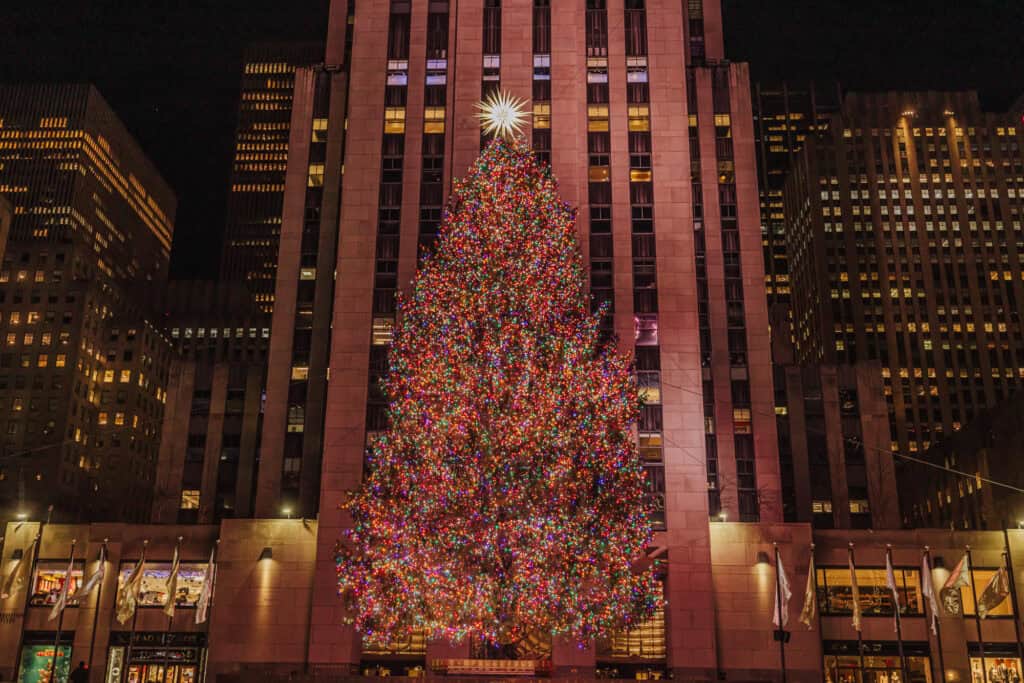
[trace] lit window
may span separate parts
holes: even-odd
[[[195,489],[186,489],[182,490],[181,497],[180,509],[186,510],[199,509],[200,491]]]
[[[300,268],[300,279],[305,281],[314,280],[316,279],[316,268]]]
[[[405,124],[406,112],[404,107],[389,107],[385,109],[385,133],[390,134],[401,134],[405,132]]]
[[[97,421],[99,425],[108,425],[108,412],[99,412]]]
[[[115,413],[114,422],[115,425],[122,426],[125,424],[125,413],[121,412]]]
[[[550,103],[542,102],[534,103],[533,112],[533,125],[534,129],[549,129],[551,121],[551,107]]]
[[[291,379],[294,381],[304,381],[308,379],[308,373],[309,369],[308,366],[293,366],[291,373]]]
[[[119,380],[120,383],[126,383],[130,382],[131,374],[131,370],[121,370]]]
[[[56,367],[61,368],[65,367],[66,363],[66,354],[57,354],[55,364]]]
[[[45,368],[48,366],[49,356],[46,354],[39,354],[37,358],[37,367],[41,368]]]
[[[103,383],[112,383],[114,380],[114,370],[110,369],[104,371],[103,378]]]
[[[318,163],[316,164],[310,164],[308,168],[308,187],[322,187],[324,183],[324,179],[325,165]]]
[[[325,118],[314,118],[312,124],[312,142],[326,142],[327,138],[327,128],[328,120]]]
[[[588,131],[593,132],[605,132],[609,131],[609,109],[607,105],[588,105]]]
[[[640,132],[649,131],[650,127],[649,116],[649,109],[647,105],[630,105],[628,108],[628,127],[631,132]]]
[[[437,134],[444,133],[445,129],[445,111],[444,107],[427,107],[424,112],[424,134]]]

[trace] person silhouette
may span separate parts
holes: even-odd
[[[77,668],[69,674],[69,683],[88,683],[89,673],[84,661],[80,661]]]

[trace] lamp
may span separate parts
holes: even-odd
[[[262,550],[259,557],[259,561],[269,560],[273,558],[273,552],[271,546],[265,546]]]
[[[758,551],[756,558],[756,564],[769,564],[770,562],[769,556],[767,552],[763,551]]]
[[[290,519],[291,517],[292,512],[292,508],[289,506],[284,506],[281,510],[282,514],[287,518]]]
[[[23,511],[19,511],[21,512],[16,513],[16,517],[19,521],[23,521],[27,520],[28,516],[28,513]]]

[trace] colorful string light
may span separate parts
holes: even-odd
[[[418,629],[431,637],[457,642],[474,635],[502,645],[543,633],[586,641],[638,623],[655,611],[660,599],[653,574],[631,569],[652,538],[643,472],[633,435],[640,403],[629,356],[598,343],[599,313],[590,314],[587,281],[577,241],[574,212],[559,197],[549,169],[535,161],[522,139],[492,141],[463,180],[456,182],[435,252],[424,259],[409,296],[402,299],[384,389],[389,399],[390,428],[371,442],[363,485],[345,505],[354,523],[338,547],[338,585],[357,629],[373,643],[397,642]]]

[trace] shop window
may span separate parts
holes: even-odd
[[[902,676],[899,654],[883,655],[867,655],[863,657],[863,668],[861,658],[855,654],[847,656],[826,656],[824,662],[826,683],[857,683],[861,682],[892,683],[900,683]],[[911,683],[932,683],[931,668],[928,656],[906,656],[909,678]]]
[[[852,615],[852,589],[849,568],[818,568],[817,573],[818,600],[823,615]],[[864,616],[893,616],[892,594],[886,583],[886,572],[884,568],[858,568],[856,572],[859,591],[861,611]],[[901,614],[918,615],[924,613],[920,588],[920,577],[918,569],[894,569],[899,597]]]
[[[167,601],[166,586],[171,568],[171,562],[152,562],[146,561],[142,575],[139,607],[163,607]],[[195,607],[200,597],[207,567],[206,562],[194,563],[182,562],[179,566],[175,603],[177,607]],[[122,562],[119,570],[118,585],[122,587],[135,567],[136,562]]]
[[[971,683],[984,683],[987,679],[988,683],[1018,683],[1023,680],[1021,662],[1015,650],[1015,646],[1002,643],[985,643],[984,658],[982,658],[982,650],[978,643],[969,643],[968,647],[971,676]]]
[[[972,617],[975,613],[974,595],[981,597],[997,570],[995,569],[983,569],[973,568],[974,593],[968,588],[961,588],[961,598],[964,614]],[[994,617],[1012,616],[1012,601],[1008,597],[998,605],[989,610],[987,616]]]
[[[25,644],[22,649],[22,654],[18,677],[19,683],[50,683],[54,681],[61,683],[67,682],[71,667],[72,646],[70,642],[60,644],[55,656],[53,640],[47,644]],[[56,678],[53,677],[54,660],[56,660]]]
[[[636,627],[614,633],[604,641],[598,643],[598,660],[621,659],[661,660],[666,659],[666,637],[664,608],[662,604],[649,619],[640,622]],[[663,592],[663,579],[657,583],[657,594]]]
[[[42,560],[37,563],[33,581],[33,591],[29,604],[33,606],[55,605],[65,580],[68,566],[68,560],[58,560],[48,561]],[[71,584],[69,588],[69,595],[74,593],[80,586],[83,579],[83,563],[75,562],[71,576]],[[69,606],[77,606],[77,601],[69,601]]]
[[[422,629],[412,629],[411,632],[386,644],[363,639],[362,655],[371,657],[392,656],[396,655],[407,656],[426,656],[426,631]]]

